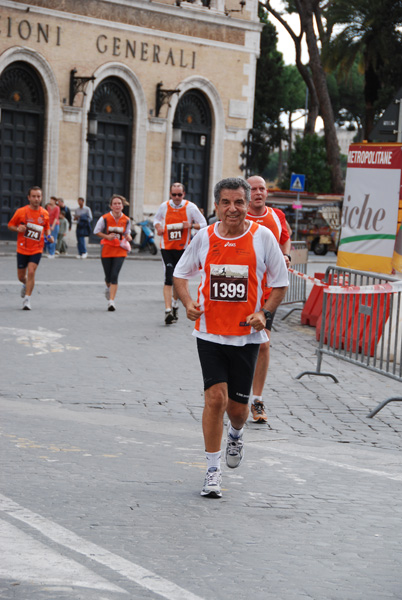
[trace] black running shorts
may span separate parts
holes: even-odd
[[[38,265],[41,259],[43,253],[39,253],[31,255],[27,255],[19,253],[17,253],[17,269],[26,269],[28,265],[29,262],[32,262]]]
[[[226,382],[228,386],[228,395],[231,400],[244,404],[248,404],[255,368],[259,350],[259,344],[247,344],[241,347],[221,344],[207,341],[197,338],[197,346],[204,382],[204,391],[216,384]]]
[[[184,252],[184,250],[171,250],[161,249],[161,253],[164,265],[165,276],[164,285],[173,286],[173,275],[174,269]]]

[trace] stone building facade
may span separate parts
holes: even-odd
[[[28,186],[41,185],[45,199],[51,195],[62,196],[70,206],[80,196],[85,197],[95,216],[103,213],[112,193],[124,194],[130,202],[130,216],[137,220],[154,212],[160,203],[167,198],[171,181],[184,181],[188,196],[208,213],[213,207],[213,185],[222,177],[240,175],[242,143],[252,125],[256,62],[259,52],[260,30],[257,0],[197,0],[193,2],[178,0],[0,0],[0,92],[1,112],[0,135],[1,231],[5,236],[5,225],[16,208],[24,203]]]

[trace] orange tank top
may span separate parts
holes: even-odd
[[[254,246],[254,235],[259,226],[252,222],[248,231],[238,238],[220,238],[215,232],[215,224],[208,226],[209,247],[202,266],[205,274],[202,279],[198,292],[198,300],[204,313],[202,317],[196,323],[195,328],[199,331],[204,331],[211,334],[241,336],[250,333],[252,327],[244,325],[246,317],[259,309],[263,292],[262,282],[265,271],[265,265],[262,261],[258,261]]]
[[[279,217],[271,207],[266,207],[265,213],[263,215],[259,216],[248,213],[246,218],[266,227],[272,232],[279,243],[280,237],[281,237],[282,227]]]
[[[122,214],[117,222],[110,212],[102,216],[106,224],[106,228],[104,233],[108,234],[113,232],[118,234],[120,237],[113,240],[101,239],[102,251],[102,257],[106,258],[109,257],[127,256],[127,251],[120,246],[120,242],[126,230],[128,218],[126,215]]]
[[[190,240],[190,234],[191,228],[183,229],[183,222],[188,221],[187,208],[189,202],[185,200],[183,206],[179,208],[173,208],[168,201],[165,219],[165,226],[163,235],[164,237],[164,248],[168,250],[182,250],[186,248]]]

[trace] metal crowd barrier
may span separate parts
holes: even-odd
[[[289,286],[284,299],[280,306],[300,303],[304,304],[306,300],[306,280],[296,276],[292,273],[289,273]],[[301,273],[306,274],[307,272],[308,252],[307,243],[304,241],[292,241],[290,254],[292,259],[291,264],[292,268]],[[281,319],[282,320],[286,319],[294,310],[302,310],[303,306],[298,307],[294,307],[285,314]]]
[[[331,373],[321,371],[321,367],[323,355],[333,356],[372,371],[402,382],[402,281],[395,278],[337,267],[328,267],[323,281],[328,287],[324,290],[324,294],[319,344],[317,351],[317,360],[316,371],[305,371],[299,374],[296,380],[308,374],[331,377],[338,384],[338,379]],[[373,417],[388,403],[394,401],[402,401],[402,397],[391,397],[382,402],[367,417]]]

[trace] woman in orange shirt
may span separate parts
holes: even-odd
[[[100,218],[95,226],[94,233],[101,238],[101,260],[105,275],[106,288],[105,295],[108,302],[108,311],[115,311],[115,304],[114,302],[118,286],[118,276],[124,261],[130,248],[129,242],[132,241],[130,221],[129,217],[123,214],[123,206],[127,203],[125,197],[118,195],[113,195],[110,201],[110,205],[111,211]]]

